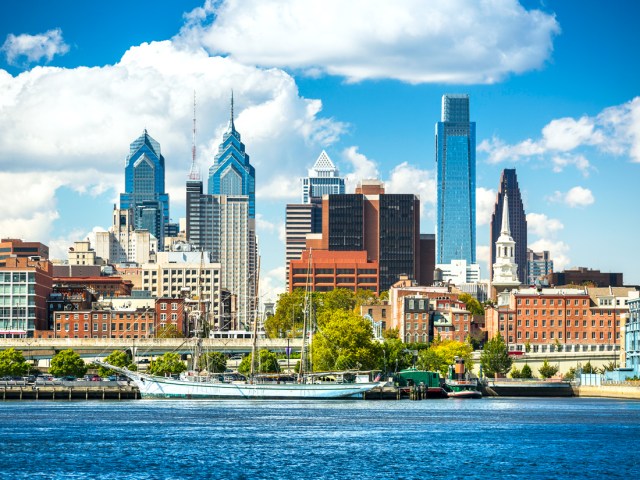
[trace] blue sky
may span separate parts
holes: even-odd
[[[49,243],[53,256],[64,257],[71,243],[110,226],[111,210],[124,186],[124,161],[130,144],[145,128],[160,142],[166,160],[172,219],[184,216],[184,185],[191,161],[192,94],[198,92],[197,162],[203,175],[211,164],[227,121],[230,90],[236,93],[236,124],[256,168],[258,228],[261,246],[263,296],[274,298],[284,283],[284,204],[300,199],[298,182],[324,148],[352,187],[359,178],[380,177],[392,193],[419,193],[422,203],[422,232],[434,233],[435,193],[434,125],[439,119],[443,93],[470,93],[472,119],[477,123],[478,253],[483,276],[487,277],[488,224],[502,168],[516,168],[529,222],[529,245],[537,250],[549,249],[558,268],[581,266],[624,273],[625,283],[640,284],[640,261],[636,252],[638,229],[633,212],[640,199],[640,77],[635,27],[640,14],[639,2],[624,0],[607,5],[597,1],[474,1],[290,0],[86,2],[25,0],[0,3],[0,199],[7,208],[0,222],[0,234]]]

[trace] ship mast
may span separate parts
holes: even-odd
[[[303,326],[302,341],[300,365],[298,376],[298,383],[303,383],[306,370],[306,363],[308,362],[307,341],[312,305],[311,296],[311,286],[310,288],[311,276],[312,254],[311,249],[309,251],[309,259],[307,269],[307,278],[305,288],[303,319]]]

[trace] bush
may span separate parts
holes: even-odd
[[[521,378],[525,379],[532,378],[532,373],[531,368],[526,364],[524,365],[521,371]]]

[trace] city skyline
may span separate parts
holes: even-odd
[[[235,94],[236,123],[256,170],[256,219],[262,258],[264,296],[274,298],[284,287],[284,204],[299,202],[299,181],[324,149],[346,179],[349,194],[359,179],[379,177],[389,193],[420,194],[423,233],[435,233],[436,183],[433,126],[440,116],[440,98],[447,93],[468,93],[471,100],[471,120],[477,122],[476,255],[484,278],[488,278],[489,225],[502,169],[516,168],[528,225],[529,248],[551,251],[556,270],[577,266],[624,273],[625,283],[640,284],[640,261],[632,254],[638,227],[627,219],[640,194],[635,186],[640,160],[640,69],[633,63],[634,25],[640,6],[627,0],[610,9],[594,1],[581,2],[579,7],[562,2],[504,2],[489,9],[475,2],[427,6],[407,0],[395,3],[325,2],[321,12],[310,1],[305,9],[290,7],[295,26],[285,26],[273,2],[145,2],[84,5],[81,10],[64,3],[33,1],[1,5],[0,11],[7,22],[0,24],[0,126],[1,199],[16,206],[0,222],[1,236],[44,242],[54,258],[65,258],[68,247],[97,229],[105,230],[111,225],[112,209],[124,187],[122,174],[127,145],[146,128],[161,145],[166,162],[166,192],[170,195],[172,223],[185,216],[185,183],[191,164],[193,90],[198,97],[197,166],[203,172],[210,167],[228,122],[231,90]],[[607,255],[593,256],[602,244],[613,246]],[[464,8],[469,25],[452,13]],[[104,19],[89,27],[86,16]],[[366,26],[348,20],[367,17]],[[464,49],[463,38],[476,48]],[[460,32],[456,39],[446,32]]]

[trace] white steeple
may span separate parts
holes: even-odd
[[[493,264],[493,278],[492,285],[498,293],[507,289],[517,288],[520,284],[517,273],[518,266],[515,262],[515,242],[511,235],[509,221],[509,213],[508,196],[505,191],[502,216],[501,234],[496,243],[496,263]]]

